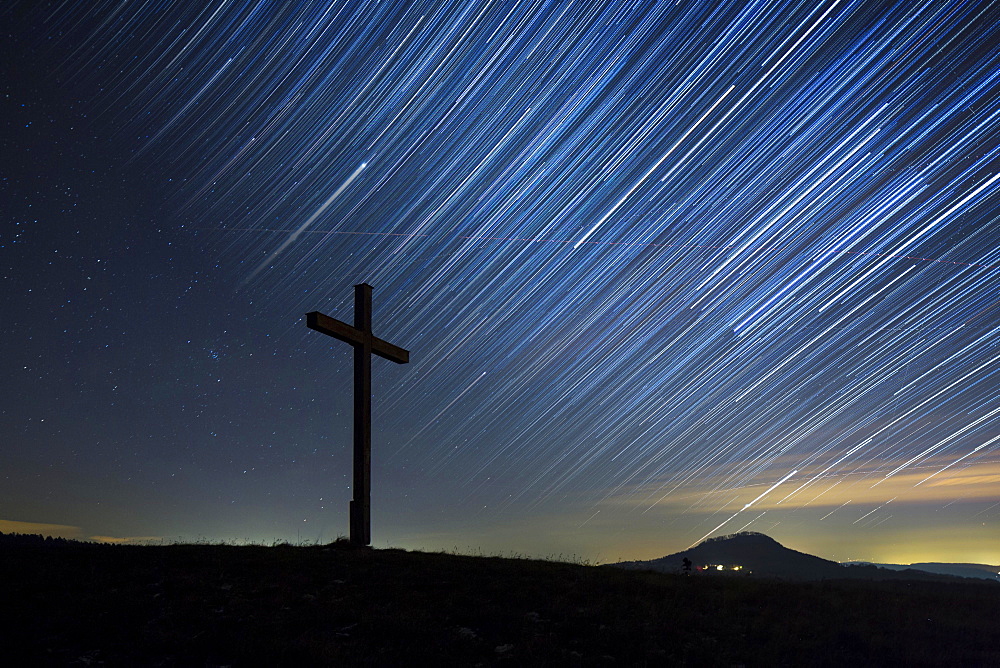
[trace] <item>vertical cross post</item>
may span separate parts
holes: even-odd
[[[371,439],[371,331],[372,287],[366,284],[355,285],[354,328],[366,334],[360,343],[354,345],[354,388],[353,499],[350,506],[350,530],[352,542],[370,545]]]
[[[354,422],[353,445],[353,499],[350,504],[350,541],[359,545],[369,545],[371,541],[370,522],[371,454],[371,355],[375,354],[400,364],[409,363],[409,352],[374,336],[371,329],[372,311],[372,286],[365,284],[355,285],[354,327],[318,312],[307,313],[307,326],[352,345],[354,349]]]

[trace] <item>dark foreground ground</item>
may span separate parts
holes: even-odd
[[[549,665],[888,666],[893,665],[1000,666],[1000,587],[991,584],[830,581],[807,584],[738,578],[685,577],[552,562],[339,547],[175,546],[113,546],[78,544],[53,547],[0,547],[0,664],[12,666],[71,665],[213,666],[428,665]]]

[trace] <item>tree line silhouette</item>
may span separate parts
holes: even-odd
[[[79,541],[59,537],[45,536],[35,534],[7,533],[0,532],[0,547],[48,547],[78,545],[83,543]]]

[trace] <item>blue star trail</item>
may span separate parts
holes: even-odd
[[[316,309],[349,321],[354,282],[375,285],[375,332],[413,351],[409,367],[375,369],[375,544],[381,525],[402,543],[465,526],[539,517],[539,527],[571,525],[627,546],[634,532],[671,536],[679,550],[703,535],[743,528],[873,538],[872,526],[933,542],[940,528],[914,519],[961,498],[949,516],[1000,559],[996,481],[1000,479],[1000,2],[953,1],[681,2],[140,3],[101,0],[26,10],[51,70],[121,159],[108,170],[156,181],[157,223],[171,233],[171,252],[210,265],[206,300],[243,305],[238,326],[270,333],[259,376],[274,394],[236,401],[221,387],[199,392],[207,411],[239,416],[230,455],[263,468],[253,484],[280,496],[286,482],[270,475],[309,447],[272,438],[265,458],[238,444],[275,431],[275,414],[254,407],[284,401],[282,433],[331,431],[311,446],[343,489],[349,438],[347,404],[328,397],[348,393],[350,355],[309,334],[301,315]],[[217,454],[191,454],[193,468],[209,468]],[[232,496],[241,484],[224,471],[218,485]]]

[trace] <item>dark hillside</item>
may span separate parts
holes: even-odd
[[[1000,597],[992,583],[825,582],[802,583],[733,578],[697,578],[553,562],[362,549],[336,545],[322,547],[46,545],[6,545],[0,540],[0,562],[5,578],[0,604],[0,641],[5,666],[119,665],[166,666],[475,665],[716,665],[783,666],[1000,665]]]
[[[980,564],[945,563],[931,563],[916,563],[905,566],[878,564],[879,567],[895,569],[914,569],[926,572],[951,575],[959,577],[985,579],[995,581],[1000,581],[1000,566]]]

